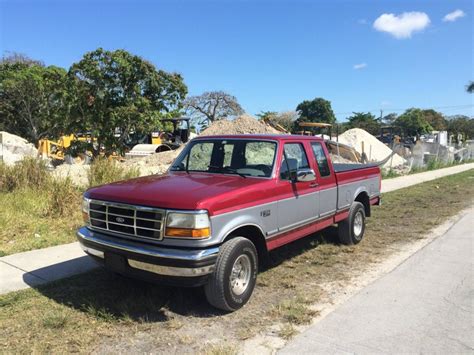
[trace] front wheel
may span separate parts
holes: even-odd
[[[347,245],[358,244],[362,239],[364,235],[365,229],[365,209],[363,204],[359,202],[354,202],[350,209],[348,218],[338,224],[338,234],[340,242]]]
[[[215,307],[227,311],[234,311],[245,305],[251,297],[253,290],[255,286],[258,269],[258,258],[256,249],[253,243],[248,239],[241,237],[236,237],[223,244],[220,250],[216,263],[215,269],[205,287],[205,292],[208,302]]]

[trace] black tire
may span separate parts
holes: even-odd
[[[350,209],[348,218],[338,223],[338,233],[339,239],[342,244],[350,245],[357,244],[361,241],[364,235],[365,229],[365,217],[366,219],[365,209],[363,204],[359,202],[354,202]],[[361,225],[359,224],[361,218]]]
[[[222,245],[216,262],[215,270],[210,276],[208,283],[204,287],[207,300],[213,306],[219,309],[227,311],[234,311],[240,308],[246,304],[251,296],[256,283],[256,279],[258,270],[258,258],[256,249],[253,243],[248,239],[241,237],[235,237]],[[237,282],[233,288],[231,278],[234,265],[239,258],[236,267],[249,264],[248,272],[249,278],[247,282],[242,282],[239,290],[240,283]],[[248,275],[244,271],[243,276]],[[234,290],[241,291],[243,292],[234,292]],[[240,277],[242,271],[237,275]]]

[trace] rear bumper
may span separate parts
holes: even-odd
[[[220,247],[212,247],[204,249],[182,249],[158,247],[153,245],[118,238],[105,234],[92,231],[84,226],[77,231],[77,237],[83,250],[97,261],[107,268],[124,275],[150,281],[182,286],[197,286],[206,283],[209,274],[213,272],[218,253]]]

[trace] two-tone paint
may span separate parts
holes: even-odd
[[[314,137],[282,135],[243,135],[241,136],[219,136],[214,139],[249,139],[273,141],[277,143],[277,151],[273,173],[269,178],[257,177],[244,178],[234,174],[221,174],[198,172],[169,172],[162,176],[149,176],[110,184],[90,189],[85,193],[85,197],[96,200],[106,201],[159,208],[165,210],[207,210],[211,221],[211,237],[199,240],[172,238],[165,238],[156,241],[142,240],[134,240],[133,243],[141,243],[145,249],[147,244],[164,248],[216,248],[244,228],[253,231],[255,237],[262,240],[268,251],[327,227],[348,217],[350,207],[356,200],[362,202],[366,207],[366,214],[370,216],[370,205],[378,204],[380,199],[381,176],[379,167],[373,166],[361,167],[338,172],[337,165],[332,163],[325,145],[321,139]],[[281,179],[280,174],[284,145],[288,143],[298,143],[303,145],[311,168],[315,173],[315,181],[295,182]],[[329,163],[330,175],[321,177],[310,143],[321,143]],[[117,236],[122,244],[128,242]]]

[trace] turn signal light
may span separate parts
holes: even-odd
[[[89,214],[86,212],[82,211],[82,213],[83,221],[87,224],[89,224]]]
[[[167,227],[165,235],[168,237],[175,237],[196,238],[206,238],[210,236],[210,228],[195,229],[179,228],[175,228]]]

